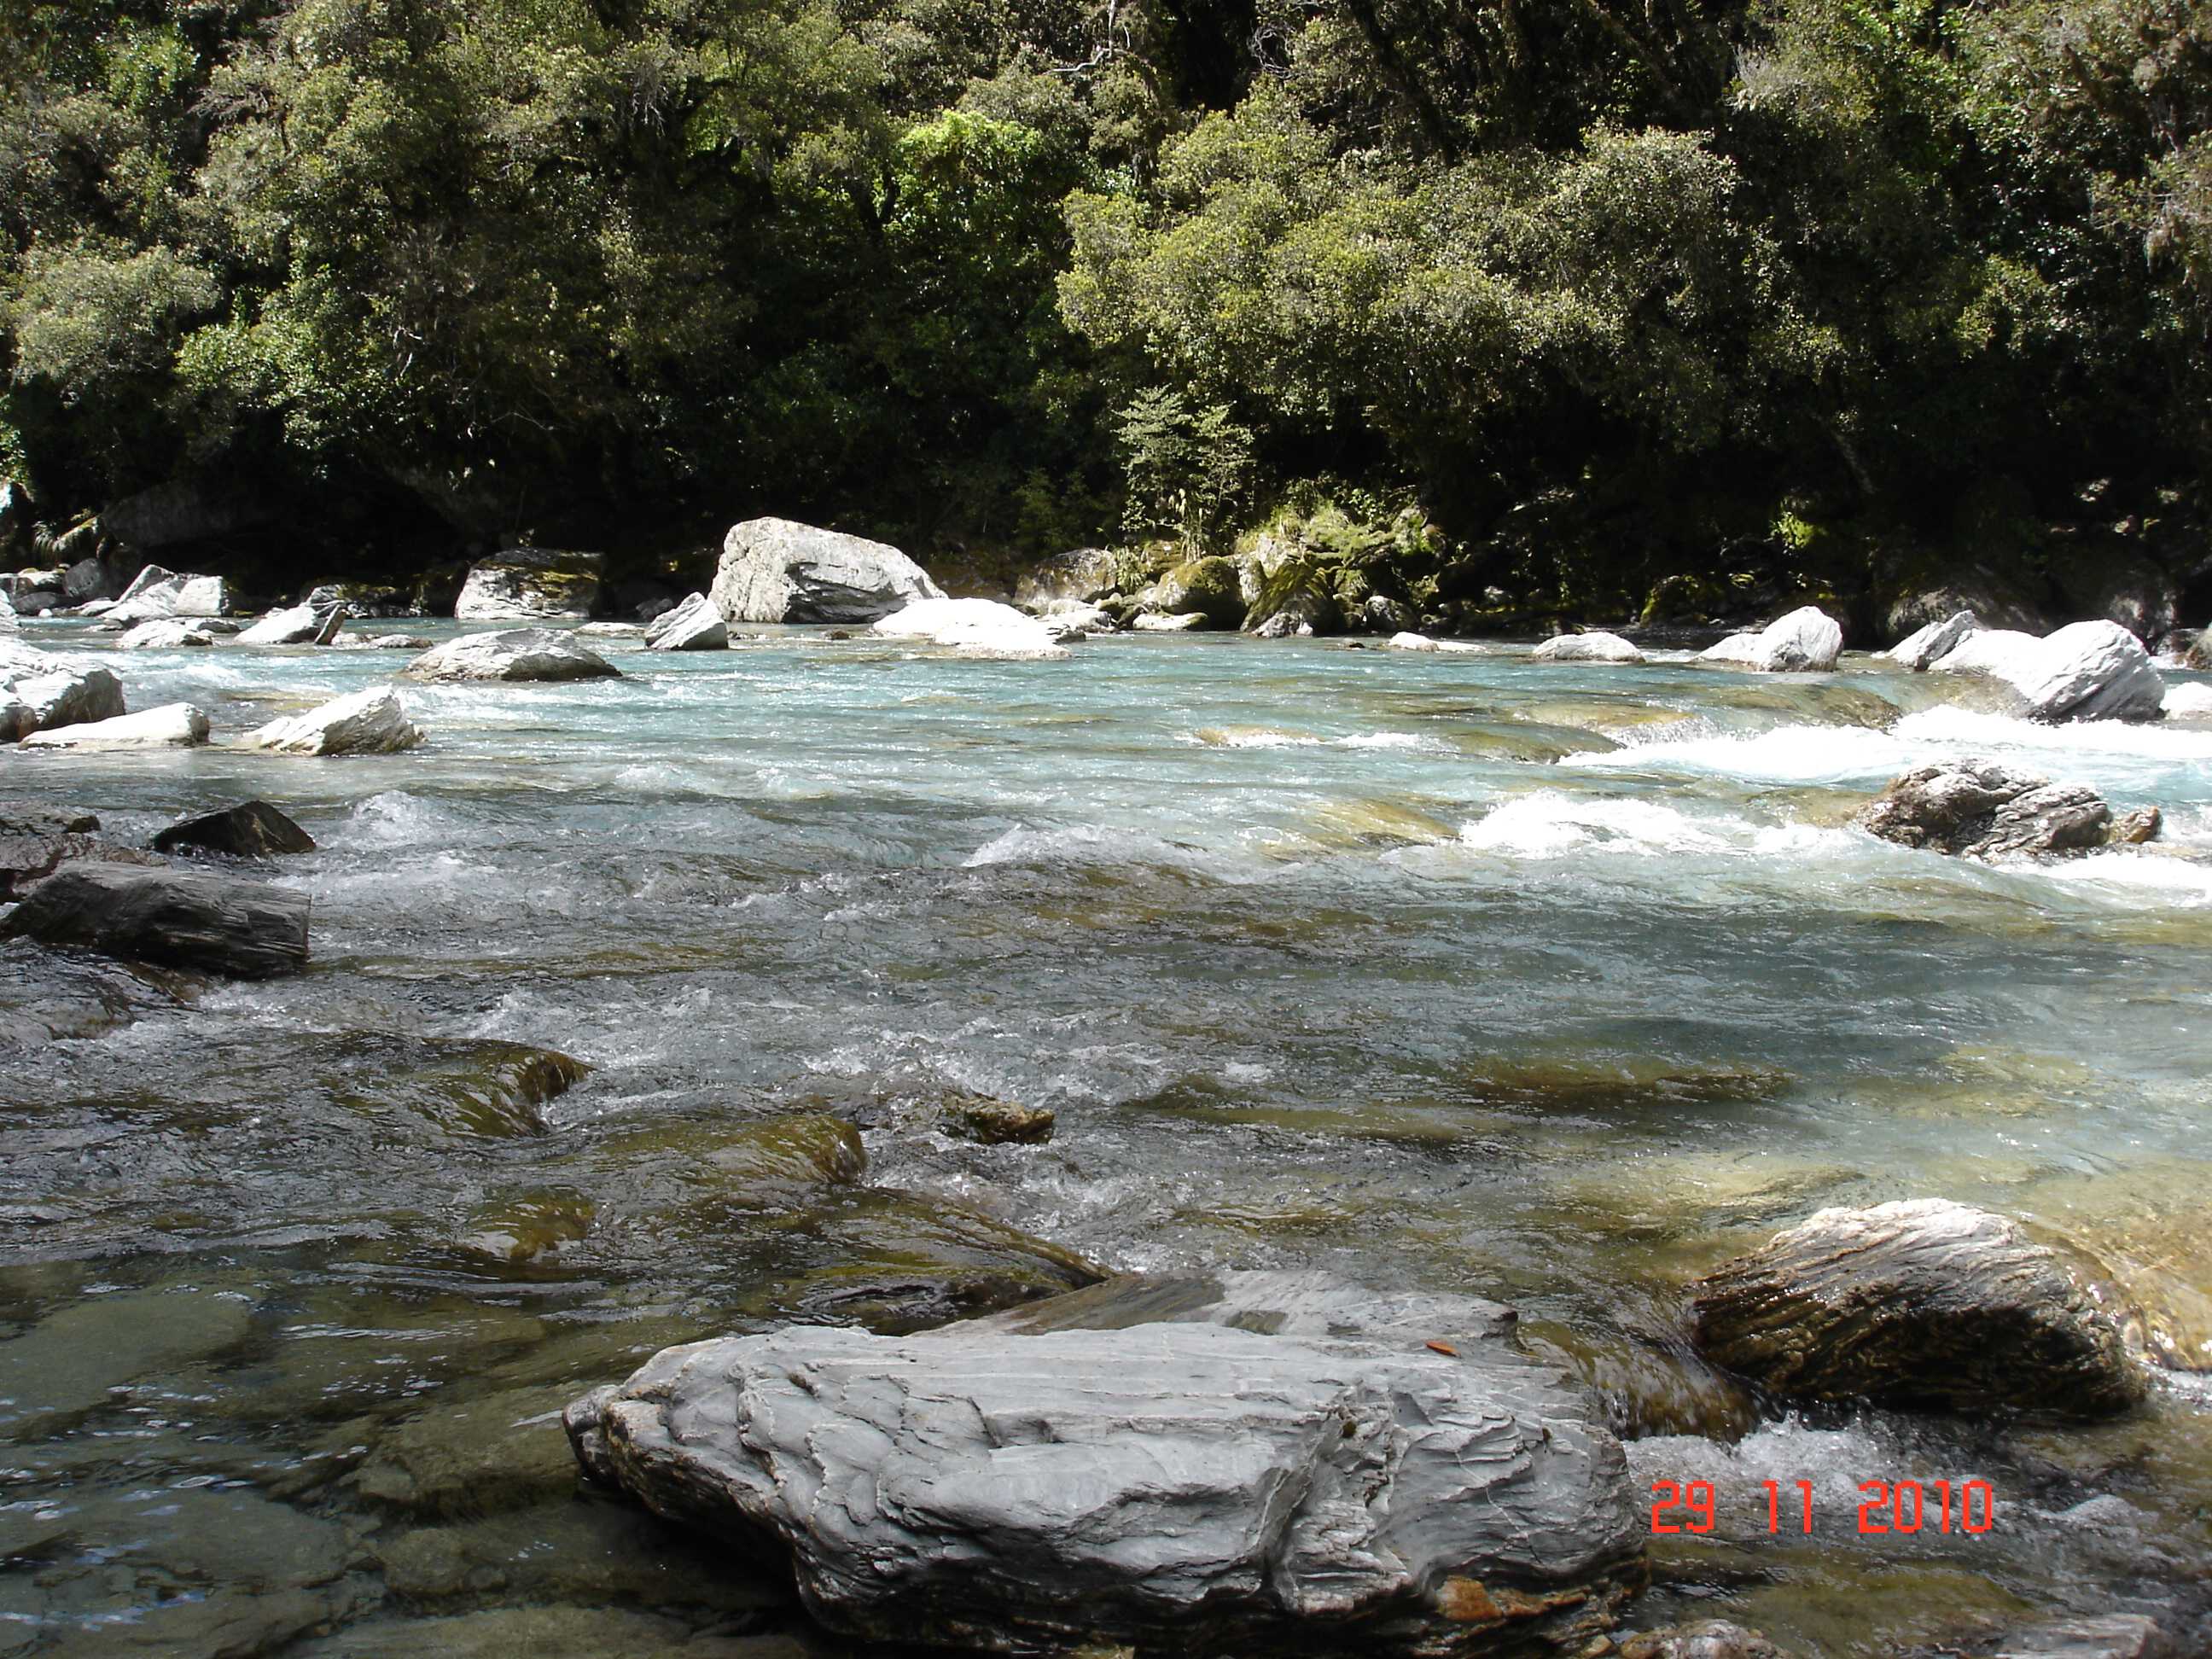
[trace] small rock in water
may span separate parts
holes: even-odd
[[[1007,605],[980,599],[929,599],[916,600],[872,623],[870,632],[878,637],[917,640],[976,654],[1044,659],[1064,659],[1071,654],[1055,641],[1048,625]]]
[[[237,635],[237,643],[250,646],[327,645],[334,641],[348,614],[343,605],[331,605],[319,609],[311,602],[289,608],[272,611]]]
[[[1057,1116],[1051,1108],[1024,1106],[1016,1103],[980,1097],[947,1101],[943,1109],[939,1124],[947,1134],[987,1145],[1010,1144],[1038,1145],[1051,1140]]]
[[[1629,641],[1615,634],[1601,631],[1590,631],[1579,634],[1559,635],[1537,647],[1532,653],[1532,661],[1580,661],[1629,664],[1644,663],[1644,654]]]
[[[643,633],[648,648],[661,651],[722,649],[727,647],[729,637],[726,620],[703,593],[693,592],[674,607],[659,615]]]
[[[1760,1632],[1727,1621],[1705,1620],[1636,1634],[1622,1638],[1618,1648],[1619,1659],[1790,1659],[1790,1656]]]
[[[208,742],[210,726],[206,713],[189,704],[179,702],[132,714],[37,731],[22,739],[18,747],[27,750],[99,750],[198,746]]]
[[[572,1404],[567,1426],[586,1473],[693,1525],[783,1540],[810,1611],[833,1628],[857,1637],[1018,1652],[1119,1642],[1165,1653],[1273,1651],[1316,1641],[1379,1655],[1588,1653],[1644,1574],[1644,1524],[1621,1450],[1555,1375],[1513,1347],[1509,1310],[1464,1297],[1382,1295],[1310,1274],[1224,1273],[1210,1280],[1120,1279],[991,1318],[899,1338],[804,1326],[666,1350],[626,1382]]]
[[[419,746],[424,740],[424,732],[408,720],[402,700],[388,688],[371,687],[334,700],[305,714],[271,721],[240,739],[241,747],[281,753],[325,756],[397,753]]]
[[[2178,1651],[2163,1629],[2153,1620],[2140,1615],[2112,1614],[2094,1617],[2063,1619],[2031,1626],[2017,1627],[2001,1638],[1991,1659],[2171,1659]]]
[[[399,672],[404,678],[428,681],[480,680],[560,682],[586,678],[620,678],[620,671],[576,641],[571,632],[547,629],[514,629],[465,635],[422,653]]]
[[[1694,1312],[1697,1342],[1709,1358],[1779,1394],[1826,1401],[1865,1400],[1904,1407],[2023,1411],[2085,1419],[2111,1415],[2133,1406],[2144,1394],[2144,1376],[2129,1358],[2119,1323],[2103,1299],[2101,1272],[2033,1239],[2007,1218],[1942,1200],[1888,1203],[1865,1210],[1826,1209],[1698,1282]]]
[[[1194,611],[1177,615],[1159,615],[1148,612],[1138,615],[1131,624],[1134,631],[1156,632],[1185,632],[1203,630],[1210,625],[1205,613]]]
[[[155,851],[165,854],[195,851],[214,853],[238,858],[264,858],[314,851],[317,844],[310,835],[294,821],[265,801],[253,799],[219,811],[185,820],[157,834],[152,843]]]
[[[1960,611],[1945,620],[1927,623],[1882,655],[1914,672],[1924,672],[1955,648],[1966,636],[1981,630],[1981,624],[1971,611]]]
[[[65,865],[39,884],[0,927],[0,937],[27,936],[48,945],[78,946],[119,957],[251,979],[301,972],[307,962],[310,899],[306,893],[212,873],[77,862]]]
[[[119,650],[167,650],[191,647],[211,647],[215,642],[215,633],[200,624],[182,619],[150,620],[128,629],[115,643]]]
[[[1856,823],[1875,836],[1906,846],[1983,859],[2005,854],[2056,854],[2084,851],[2118,841],[2146,842],[2156,834],[2160,819],[2156,808],[2138,809],[2117,822],[2107,804],[2086,785],[2055,782],[1992,763],[1967,761],[1924,767],[1895,780],[1881,797],[1857,816]]]
[[[1841,626],[1817,606],[1804,606],[1771,623],[1762,631],[1736,635],[1702,653],[1699,659],[1771,672],[1825,672],[1834,667],[1844,647]]]

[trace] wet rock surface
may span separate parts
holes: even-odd
[[[1900,1407],[2023,1412],[2091,1419],[2124,1411],[2143,1397],[2144,1377],[2127,1353],[2119,1324],[2090,1265],[2034,1240],[2014,1221],[1964,1205],[1932,1200],[1885,1204],[1865,1210],[1826,1209],[1699,1281],[1693,1313],[1698,1345],[1711,1359],[1780,1395],[1824,1401],[1869,1400]]]
[[[286,754],[333,756],[397,753],[420,746],[426,738],[423,731],[409,719],[401,699],[387,688],[368,688],[330,702],[304,714],[272,720],[240,739],[241,747]]]
[[[564,681],[619,677],[619,670],[561,630],[516,629],[463,636],[422,653],[399,672],[404,678],[426,681]]]
[[[294,820],[267,802],[257,799],[183,821],[156,834],[151,844],[155,852],[167,854],[189,852],[210,853],[234,858],[264,859],[312,852],[317,846],[313,837]]]
[[[46,945],[88,948],[110,956],[245,978],[264,978],[301,972],[307,963],[310,898],[304,893],[211,873],[77,862],[65,865],[41,881],[0,926],[0,937],[28,937]]]
[[[824,1623],[856,1635],[1016,1651],[1091,1639],[1262,1653],[1328,1642],[1403,1654],[1577,1651],[1603,1629],[1641,1571],[1642,1528],[1617,1443],[1589,1423],[1578,1398],[1510,1345],[1507,1310],[1462,1297],[1378,1297],[1309,1274],[1227,1274],[1201,1281],[1121,1280],[1000,1316],[897,1340],[806,1327],[669,1350],[631,1378],[571,1406],[567,1424],[585,1469],[672,1516],[776,1537],[791,1551],[800,1595]]]
[[[2117,840],[2143,841],[2157,833],[2157,809],[2141,809],[2122,825],[2097,792],[2081,784],[2059,783],[1993,763],[1971,761],[1923,768],[1899,777],[1855,820],[1871,833],[1898,844],[1984,860],[2009,854],[2051,855],[2086,851]]]
[[[72,834],[58,836],[0,836],[0,902],[24,897],[31,888],[68,862],[88,862],[158,868],[167,861],[149,854],[110,842],[91,836]]]

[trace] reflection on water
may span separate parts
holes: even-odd
[[[607,646],[630,678],[595,685],[404,687],[431,746],[407,757],[324,763],[232,753],[0,758],[0,792],[90,805],[122,839],[253,793],[283,805],[322,843],[280,878],[315,896],[314,971],[290,982],[210,986],[0,949],[0,1654],[819,1651],[776,1581],[576,1490],[554,1413],[667,1343],[796,1316],[906,1328],[1080,1283],[1100,1267],[1302,1265],[1515,1301],[1530,1342],[1598,1389],[1644,1479],[1710,1482],[1727,1524],[1660,1543],[1649,1620],[1725,1613],[1818,1654],[1957,1642],[2027,1610],[2203,1609],[2212,1479],[2204,1398],[2177,1385],[2125,1423],[2077,1431],[1864,1418],[1784,1421],[1698,1362],[1681,1338],[1685,1280],[1820,1205],[1936,1194],[1990,1206],[2094,1248],[2157,1293],[2151,1340],[2178,1357],[2207,1351],[2203,1077],[2212,969],[2212,734],[2177,728],[2036,728],[1941,700],[1968,690],[1855,663],[1820,679],[1775,681],[1669,663],[1623,669],[1206,638],[1092,641],[1066,663],[989,663],[793,632],[668,658]],[[1851,807],[1909,765],[1985,753],[2168,810],[2166,842],[2056,867],[1966,865],[1875,842],[1847,826]],[[390,673],[391,655],[225,650],[131,655],[132,706],[191,698],[229,732]],[[1840,1521],[1861,1480],[1990,1480],[2003,1521],[1975,1536],[1767,1534],[1759,1483],[1808,1481]],[[933,1103],[976,1094],[1056,1110],[1049,1146],[981,1146],[937,1132]]]

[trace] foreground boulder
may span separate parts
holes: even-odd
[[[343,605],[334,605],[319,607],[309,603],[270,611],[237,636],[237,644],[250,646],[329,645],[333,641],[349,614]]]
[[[144,567],[114,605],[105,612],[106,621],[128,623],[171,617],[217,617],[225,616],[234,607],[228,585],[220,577],[174,573],[153,564]]]
[[[871,632],[878,637],[921,641],[979,654],[1039,659],[1066,659],[1070,653],[1045,623],[1007,605],[982,599],[933,599],[915,601],[872,624]]]
[[[886,544],[775,517],[743,521],[729,530],[708,597],[726,621],[760,623],[872,623],[918,599],[945,598],[942,591],[903,551]]]
[[[1825,1209],[1699,1282],[1693,1318],[1698,1346],[1711,1360],[1785,1396],[1976,1412],[2013,1410],[2085,1419],[2116,1414],[2141,1399],[2144,1386],[2098,1279],[2086,1262],[2036,1242],[2008,1218],[1942,1200],[1889,1203],[1863,1210]]]
[[[662,651],[722,649],[729,645],[727,622],[706,595],[694,592],[677,605],[659,614],[643,631],[647,648]]]
[[[240,747],[280,753],[319,756],[398,753],[418,746],[425,740],[422,730],[410,721],[399,697],[387,687],[372,687],[334,700],[305,714],[272,720],[240,739]]]
[[[1900,776],[1855,820],[1873,835],[1903,845],[1984,859],[2007,854],[2052,854],[2084,851],[2117,841],[2140,842],[2155,835],[2160,817],[2154,807],[2117,819],[2104,799],[2084,784],[2058,783],[1986,761],[1934,764]]]
[[[99,668],[24,674],[11,679],[9,671],[0,667],[0,740],[15,741],[39,731],[114,719],[126,713],[120,682],[112,672]]]
[[[1228,1273],[1211,1280],[1119,1279],[993,1317],[894,1339],[850,1328],[798,1327],[665,1350],[629,1380],[576,1401],[566,1422],[584,1469],[665,1515],[744,1538],[773,1537],[790,1551],[800,1594],[817,1620],[852,1636],[1018,1653],[1092,1640],[1171,1652],[1267,1653],[1352,1644],[1376,1655],[1583,1652],[1643,1577],[1643,1523],[1620,1449],[1562,1381],[1511,1343],[1510,1310],[1465,1297],[1380,1296],[1310,1274]]]
[[[559,681],[621,677],[617,669],[563,631],[544,629],[518,629],[462,636],[421,654],[399,671],[404,678],[428,681]]]
[[[2147,720],[2161,717],[2166,685],[2139,640],[2115,623],[2099,621],[2074,623],[2042,638],[2002,629],[1983,629],[1968,634],[1928,665],[1934,672],[1985,674],[2007,684],[2021,698],[2026,718],[2048,722],[2103,719]]]
[[[0,901],[20,899],[33,886],[66,863],[80,861],[120,864],[143,867],[161,866],[163,860],[145,852],[107,842],[88,834],[70,833],[54,836],[0,836]]]
[[[192,705],[179,702],[137,714],[37,731],[22,739],[18,747],[27,750],[60,750],[82,751],[193,747],[208,743],[210,726],[208,714]]]
[[[1841,626],[1817,606],[1804,606],[1771,623],[1762,631],[1736,635],[1702,653],[1699,659],[1771,672],[1825,672],[1834,667],[1844,647]]]
[[[470,569],[454,605],[453,615],[459,620],[582,620],[600,608],[605,556],[600,553],[514,548]]]
[[[0,927],[0,937],[27,937],[46,945],[84,947],[111,957],[247,978],[264,978],[300,972],[307,962],[310,899],[305,893],[214,873],[72,862],[40,881]]]
[[[1578,634],[1559,635],[1538,646],[1532,653],[1533,661],[1582,661],[1639,665],[1646,660],[1644,653],[1629,641],[1613,633],[1593,631]]]
[[[151,845],[157,854],[211,853],[238,858],[264,858],[313,852],[318,844],[302,827],[268,803],[256,799],[214,813],[202,815],[171,826],[156,835]]]

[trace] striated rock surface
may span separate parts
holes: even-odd
[[[167,618],[147,621],[127,629],[115,643],[119,650],[161,650],[213,647],[216,637],[212,631],[189,619]]]
[[[0,937],[27,937],[46,945],[82,947],[117,957],[250,978],[264,978],[300,972],[307,963],[310,900],[305,893],[214,873],[79,862],[64,865],[39,884],[0,927]]]
[[[105,613],[107,621],[128,623],[171,617],[221,617],[233,610],[232,594],[223,578],[174,573],[155,564],[144,567],[123,593],[117,604]]]
[[[620,1386],[599,1389],[569,1407],[567,1426],[586,1472],[666,1515],[787,1548],[808,1609],[834,1629],[859,1637],[1020,1653],[1093,1640],[1179,1653],[1310,1651],[1317,1641],[1388,1656],[1583,1652],[1643,1577],[1643,1523],[1620,1449],[1558,1376],[1512,1345],[1510,1310],[1468,1298],[1380,1295],[1307,1273],[1225,1273],[1209,1280],[1119,1279],[990,1318],[897,1338],[806,1326],[669,1349]]]
[[[37,731],[115,719],[126,712],[120,682],[113,673],[103,668],[70,669],[12,675],[10,670],[0,665],[0,740],[15,741]]]
[[[425,733],[409,720],[399,696],[387,687],[373,687],[340,697],[306,713],[270,721],[239,740],[242,747],[282,753],[329,757],[357,754],[397,753],[421,745]]]
[[[66,862],[77,861],[115,863],[142,867],[162,866],[163,860],[147,853],[106,842],[88,834],[70,833],[57,835],[0,836],[0,901],[17,899]]]
[[[677,605],[659,614],[643,631],[647,648],[662,651],[720,649],[728,647],[728,623],[706,595],[694,592]]]
[[[514,548],[470,569],[454,605],[453,616],[462,621],[520,620],[582,620],[600,608],[605,556],[602,553]]]
[[[1844,647],[1841,626],[1817,606],[1803,606],[1776,620],[1761,631],[1736,635],[1702,653],[1699,659],[1771,672],[1825,672],[1834,667]]]
[[[208,742],[210,726],[207,714],[191,704],[178,702],[131,714],[40,730],[23,738],[18,748],[31,750],[46,749],[84,751],[198,746]]]
[[[507,681],[557,681],[621,677],[618,670],[562,630],[519,629],[464,635],[421,654],[399,671],[403,677],[424,681],[503,680]]]
[[[2035,1241],[2010,1219],[1947,1200],[1928,1200],[1823,1211],[1699,1281],[1693,1310],[1697,1342],[1710,1359],[1781,1395],[1828,1401],[1869,1400],[1885,1405],[1965,1411],[2015,1410],[2087,1419],[2121,1412],[2142,1397],[2143,1376],[2127,1355],[2120,1326],[2088,1264]]]
[[[1903,845],[1984,859],[2003,854],[2053,854],[2087,850],[2118,840],[2143,841],[2156,834],[2157,809],[2147,809],[2148,821],[2133,813],[2121,823],[2098,793],[2083,784],[2058,783],[1989,762],[1969,761],[1931,765],[1900,776],[1855,820],[1874,835]]]
[[[1646,660],[1644,653],[1628,640],[1610,632],[1594,631],[1556,636],[1538,646],[1532,653],[1533,661],[1582,661],[1639,665]]]
[[[343,605],[332,605],[319,608],[311,602],[271,611],[236,636],[238,644],[251,646],[327,645],[333,641],[349,614]]]
[[[726,621],[760,623],[871,623],[900,610],[914,599],[944,599],[943,591],[902,551],[887,544],[776,518],[762,518],[735,525],[728,532],[708,598]]]
[[[186,819],[156,834],[151,845],[157,853],[206,852],[240,858],[264,858],[314,851],[318,844],[302,827],[268,803],[256,799],[224,810]]]

